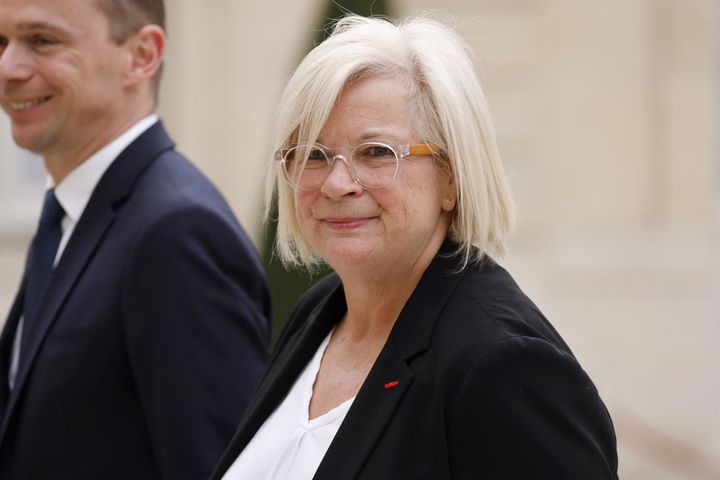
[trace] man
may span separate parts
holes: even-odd
[[[10,118],[15,143],[44,157],[50,185],[21,286],[0,339],[0,479],[200,479],[208,477],[231,436],[267,360],[269,295],[262,271],[251,244],[216,189],[177,152],[154,113],[158,79],[165,44],[163,4],[161,0],[0,0],[0,104]]]

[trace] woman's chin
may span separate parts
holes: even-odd
[[[321,255],[324,259],[335,271],[339,272],[351,270],[356,270],[359,268],[376,267],[380,251],[375,245],[371,245],[366,242],[350,241],[343,239],[334,242],[321,252]]]

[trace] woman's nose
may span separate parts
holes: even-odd
[[[327,177],[321,186],[321,192],[325,195],[331,198],[340,198],[349,195],[357,195],[362,193],[363,188],[360,184],[356,182],[352,175],[351,168],[346,158],[342,155],[335,155],[332,159]]]

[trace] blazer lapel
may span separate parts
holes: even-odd
[[[457,245],[450,241],[446,241],[424,275],[400,314],[383,348],[360,390],[314,476],[314,480],[334,480],[340,478],[356,478],[413,381],[412,359],[427,350],[436,321],[463,275],[459,270],[456,258],[450,256]]]
[[[0,339],[0,420],[4,417],[7,410],[8,402],[10,393],[9,388],[9,373],[12,357],[12,349],[18,324],[21,316],[23,302],[25,278],[23,277],[20,288],[15,298],[6,320]]]
[[[22,359],[17,375],[14,387],[9,397],[7,407],[0,430],[0,446],[4,437],[7,426],[39,350],[48,332],[65,300],[104,236],[114,220],[116,208],[131,192],[132,187],[142,171],[164,150],[171,149],[174,145],[163,129],[162,124],[158,122],[146,131],[125,149],[106,171],[94,191],[56,268],[42,302],[38,309],[34,329],[29,336],[30,341],[22,354]]]
[[[413,380],[413,375],[405,361],[405,351],[392,344],[386,344],[353,403],[313,478],[317,480],[345,478],[355,478],[359,472],[388,422],[392,419],[394,413]]]

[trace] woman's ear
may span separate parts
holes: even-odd
[[[153,77],[161,67],[163,61],[166,42],[166,38],[164,30],[160,27],[156,25],[145,25],[136,33],[127,40],[125,46],[129,54],[130,63],[127,72],[127,76],[129,85],[137,85]]]
[[[454,210],[457,199],[457,194],[454,176],[448,164],[441,169],[442,180],[445,191],[445,195],[443,197],[441,206],[444,211],[450,212]]]
[[[443,199],[442,204],[442,209],[445,211],[450,212],[454,210],[456,202],[456,199],[454,194],[449,194]]]

